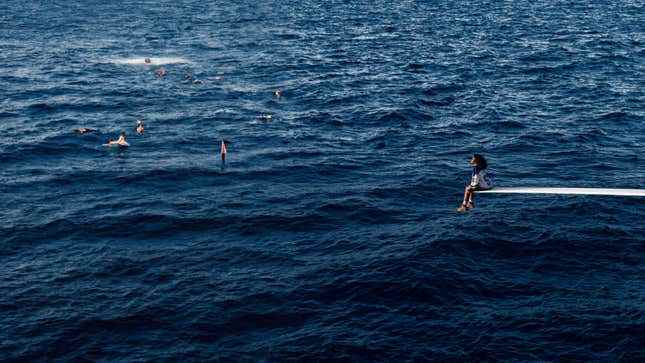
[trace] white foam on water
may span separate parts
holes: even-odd
[[[572,195],[597,195],[620,196],[638,196],[645,197],[645,189],[623,189],[601,188],[571,188],[549,187],[509,187],[505,188],[494,188],[490,190],[480,191],[476,193],[501,193],[524,194],[549,194]]]
[[[147,64],[145,61],[146,57],[136,57],[134,58],[123,58],[113,59],[109,62],[117,64],[138,65],[155,65],[178,64],[184,64],[191,63],[190,61],[184,58],[178,57],[149,57],[151,62]]]

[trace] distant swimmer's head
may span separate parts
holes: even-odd
[[[163,66],[155,71],[155,75],[158,77],[162,77],[166,75],[167,73],[166,69]]]
[[[479,154],[474,154],[471,160],[470,159],[470,164],[473,166],[479,167],[481,169],[486,169],[487,167],[487,162],[483,155]]]
[[[84,134],[85,133],[89,133],[95,131],[94,129],[82,127],[80,128],[73,130],[78,133]]]
[[[135,128],[135,130],[138,134],[142,134],[144,131],[144,122],[141,120],[137,120],[137,124]]]
[[[145,57],[144,62],[148,64],[151,63],[151,59],[150,58],[146,58]]]
[[[274,96],[279,98],[280,97],[282,96],[283,92],[281,89],[277,89],[276,91],[275,89]]]

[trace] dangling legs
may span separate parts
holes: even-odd
[[[471,186],[472,187],[469,187],[470,192],[468,198],[466,205],[467,208],[469,209],[474,208],[474,201],[473,201],[475,193],[475,188]]]
[[[457,210],[457,211],[462,212],[474,207],[473,202],[474,187],[470,186],[470,185],[465,188],[463,201],[461,205]]]

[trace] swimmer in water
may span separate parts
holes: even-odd
[[[150,64],[151,63],[151,59],[149,58],[145,58],[144,61],[146,64]]]
[[[223,139],[222,138],[220,148],[220,152],[222,164],[223,167],[226,162],[227,150],[227,146],[228,142]]]
[[[73,130],[74,132],[82,134],[89,133],[96,131],[95,129],[82,127]]]
[[[137,120],[137,124],[135,128],[135,129],[138,134],[143,134],[144,132],[144,122],[141,120]]]
[[[163,67],[161,67],[155,71],[155,75],[158,77],[162,77],[166,76],[167,72],[165,68]]]
[[[186,73],[184,77],[184,80],[193,84],[203,84],[203,81],[202,81],[198,79],[194,78],[193,74],[189,71],[186,71]]]
[[[277,89],[274,93],[274,95],[276,98],[280,98],[282,96],[283,92],[281,89]]]
[[[492,184],[486,174],[487,162],[483,156],[479,154],[474,154],[469,163],[473,168],[470,184],[465,187],[463,202],[457,210],[459,212],[464,212],[470,209],[474,208],[474,202],[473,200],[475,191],[491,189],[492,188]]]
[[[120,134],[118,139],[116,140],[109,139],[107,143],[107,145],[127,146],[129,146],[129,145],[126,140],[126,136],[125,132],[122,131]]]

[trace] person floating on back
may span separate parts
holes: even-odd
[[[130,145],[129,144],[126,140],[126,136],[125,132],[121,131],[119,138],[116,140],[109,139],[106,145],[107,146],[112,146],[127,147]]]
[[[144,133],[144,122],[141,120],[137,120],[137,125],[136,123],[135,131],[140,135]]]
[[[492,189],[492,184],[486,174],[486,170],[488,165],[486,160],[481,154],[474,154],[469,163],[473,168],[471,180],[470,184],[466,186],[464,193],[464,198],[462,204],[457,210],[459,212],[464,212],[470,209],[474,208],[474,202],[473,200],[475,192],[474,191]]]

